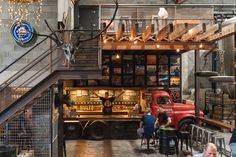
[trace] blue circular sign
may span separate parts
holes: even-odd
[[[12,27],[11,30],[12,35],[14,40],[19,44],[21,45],[29,43],[33,38],[34,34],[32,33],[34,33],[34,29],[31,25],[31,24],[25,21],[20,21],[22,22],[15,22]]]

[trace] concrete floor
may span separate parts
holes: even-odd
[[[161,155],[158,150],[153,147],[152,146],[150,151],[146,151],[146,146],[140,147],[140,144],[141,140],[140,139],[134,140],[102,140],[98,141],[94,140],[86,140],[83,139],[79,140],[67,140],[66,142],[66,146],[67,156],[65,157],[165,157],[165,155]],[[226,146],[228,153],[229,151],[229,146],[228,144],[231,133],[218,133],[225,137]],[[195,149],[194,148],[193,153],[193,154],[197,154],[200,152]],[[169,155],[169,157],[176,157],[176,155]],[[221,157],[220,153],[217,157]],[[226,157],[223,154],[222,157]]]
[[[166,155],[163,155],[159,154],[158,150],[153,147],[151,147],[149,151],[146,150],[146,146],[144,146],[141,150],[140,145],[140,140],[106,140],[102,141],[86,140],[70,140],[66,142],[67,157],[161,157]]]

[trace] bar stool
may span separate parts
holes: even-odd
[[[216,133],[210,130],[206,129],[204,130],[203,139],[202,143],[204,144],[208,144],[206,143],[212,142],[212,135],[213,137]]]
[[[213,135],[212,137],[212,141],[217,147],[219,151],[218,151],[221,155],[221,157],[222,157],[223,152],[226,156],[226,149],[225,140],[223,136],[219,135]]]
[[[187,131],[178,131],[178,136],[181,146],[181,152],[182,150],[184,141],[186,145],[186,146],[187,151],[189,146],[191,150],[191,154],[192,152],[192,145],[191,136],[189,132]]]
[[[147,146],[148,151],[150,148],[150,139],[154,138],[153,137],[153,135],[147,135],[143,133],[142,135],[141,142],[141,147],[140,145],[141,149],[143,145],[144,145],[148,145]],[[155,144],[152,146],[156,149],[157,148],[156,141]],[[144,144],[144,140],[146,139],[146,143]]]
[[[193,143],[196,138],[197,131],[198,129],[196,125],[192,124],[190,126],[190,135],[191,135],[190,139]]]

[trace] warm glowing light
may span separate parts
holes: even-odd
[[[191,34],[192,33],[192,29],[191,28],[188,32]]]
[[[132,41],[133,39],[133,37],[129,37],[129,40]]]
[[[136,41],[135,39],[134,44],[137,44],[137,40]]]
[[[104,38],[103,43],[107,43],[107,40],[105,39]]]
[[[203,44],[201,44],[200,43],[199,48],[203,48]]]
[[[39,25],[40,23],[40,19],[42,11],[43,0],[8,0],[8,13],[10,18],[9,23],[4,26],[10,26],[17,21],[21,22],[22,21],[28,21],[35,24],[35,25]],[[1,7],[0,9],[0,15],[1,13]],[[30,19],[34,20],[32,21],[28,20]],[[3,0],[0,0],[1,1]]]
[[[176,49],[176,52],[180,52],[180,49]]]
[[[120,57],[118,53],[116,56],[116,59],[119,59]]]
[[[160,48],[160,45],[158,44],[155,46],[158,48]]]

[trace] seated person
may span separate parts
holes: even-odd
[[[103,113],[106,115],[111,115],[112,113],[112,106],[113,108],[112,102],[116,100],[115,99],[121,96],[124,92],[124,90],[122,90],[122,92],[116,97],[112,96],[114,97],[109,97],[109,93],[107,92],[105,92],[105,97],[102,97],[98,95],[98,94],[93,91],[92,90],[93,94],[94,94],[98,97],[99,97],[102,102],[103,106]]]
[[[158,128],[162,128],[167,126],[171,123],[171,119],[166,112],[163,106],[164,105],[159,105],[158,109],[158,113],[156,121],[157,127]]]
[[[159,132],[159,129],[162,128],[166,127],[167,126],[171,123],[171,119],[168,115],[163,107],[163,105],[159,105],[158,109],[158,113],[157,118],[155,124],[156,128],[155,129],[155,136],[158,136]]]
[[[138,135],[141,137],[143,136],[143,134],[147,136],[152,136],[154,132],[155,123],[156,119],[155,116],[152,115],[151,112],[150,108],[148,108],[147,107],[146,112],[142,118],[140,122],[140,125],[138,129],[137,130]]]
[[[217,155],[217,149],[216,145],[212,143],[208,143],[204,148],[204,149],[203,153],[194,155],[193,157],[216,157]]]

